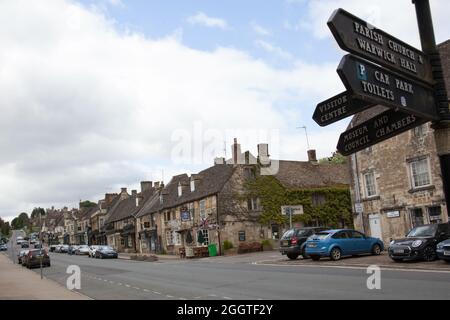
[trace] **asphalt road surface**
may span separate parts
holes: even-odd
[[[80,292],[94,299],[139,299],[217,300],[314,299],[450,299],[450,272],[426,272],[381,270],[381,290],[369,290],[366,283],[369,276],[364,269],[350,268],[291,266],[259,265],[252,264],[251,256],[198,260],[182,260],[150,262],[142,262],[127,260],[106,260],[92,259],[85,256],[72,256],[65,254],[51,253],[52,267],[44,269],[44,276],[64,285],[70,275],[66,273],[68,266],[75,265],[81,268],[81,288]],[[34,272],[41,272],[38,268]]]

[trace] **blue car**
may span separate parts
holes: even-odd
[[[379,255],[384,249],[384,244],[380,239],[367,236],[357,231],[348,229],[339,229],[335,230],[330,230],[319,232],[309,238],[306,243],[306,254],[316,261],[323,257],[329,257],[335,261],[341,259],[342,256],[346,256],[364,254],[368,254]]]
[[[447,240],[446,240],[437,244],[436,251],[438,258],[447,262],[448,263],[450,263],[450,239],[449,239]]]

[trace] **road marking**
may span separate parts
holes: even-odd
[[[151,292],[147,289],[143,289],[144,292]]]
[[[141,289],[137,287],[133,287],[133,289],[137,290],[141,290]]]
[[[232,300],[232,298],[228,297],[223,297],[223,299],[230,300]]]
[[[127,284],[124,285],[129,288],[131,287],[131,286]]]
[[[331,268],[344,269],[363,270],[367,270],[367,266],[342,266],[324,265],[294,264],[290,265],[282,264],[268,263],[264,263],[262,260],[258,262],[252,262],[253,265],[269,266],[284,267],[298,267],[321,268]],[[412,269],[392,268],[381,265],[380,268],[384,271],[389,271],[410,272],[433,273],[446,273],[444,274],[450,273],[450,270],[436,270]]]
[[[184,298],[180,297],[179,300],[186,300],[188,299]]]
[[[196,297],[193,299],[200,299],[202,297],[200,296]]]
[[[167,298],[174,298],[174,297],[170,295],[166,295]]]
[[[212,297],[216,297],[218,296],[214,294],[210,294],[208,296]]]
[[[112,281],[109,281],[110,284],[114,284],[116,282]]]

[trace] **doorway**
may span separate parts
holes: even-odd
[[[373,215],[369,215],[369,223],[371,235],[373,237],[382,240],[381,218],[380,215],[381,214],[371,214]]]

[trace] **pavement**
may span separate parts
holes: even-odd
[[[15,264],[4,254],[0,254],[0,289],[0,300],[88,300],[89,298],[79,293],[70,291],[56,282],[47,278],[41,280],[40,275],[34,272]]]

